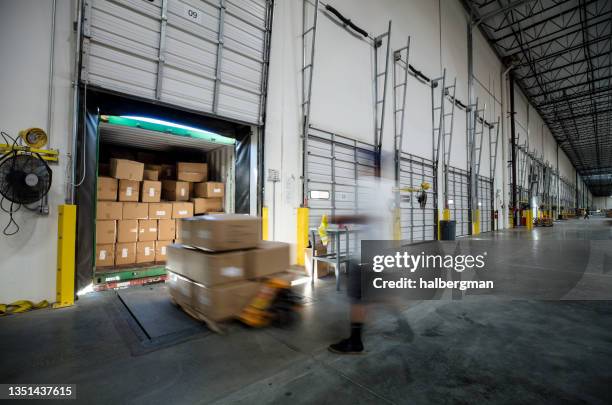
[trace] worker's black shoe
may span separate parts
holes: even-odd
[[[350,338],[348,339],[344,339],[337,343],[328,346],[328,350],[334,353],[341,354],[359,354],[363,353],[364,349],[363,344],[360,340],[356,341]]]

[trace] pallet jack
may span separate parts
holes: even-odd
[[[272,277],[265,282],[259,292],[249,305],[244,308],[238,319],[245,324],[251,327],[258,328],[265,327],[271,325],[281,327],[286,327],[292,325],[298,318],[298,313],[302,305],[301,298],[291,290],[291,282],[282,278]]]

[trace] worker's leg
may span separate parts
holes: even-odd
[[[351,300],[350,315],[350,335],[349,337],[329,346],[329,350],[335,353],[342,354],[354,354],[363,352],[362,331],[366,315],[366,305],[362,302],[361,281],[361,270],[359,260],[350,260],[348,270],[348,286],[347,291]]]

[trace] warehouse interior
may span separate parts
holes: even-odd
[[[612,153],[612,2],[605,0],[67,0],[26,1],[0,0],[0,50],[4,57],[0,77],[0,195],[0,254],[0,399],[73,399],[95,403],[467,403],[608,403],[612,378],[610,338],[612,323]],[[392,286],[373,298],[368,276],[391,276],[390,271],[367,270],[379,246],[423,256],[431,252],[455,259],[466,252],[485,259],[485,269],[469,280],[489,280],[491,287],[458,288],[469,272],[444,266],[443,286],[419,295]],[[28,387],[34,384],[59,386],[52,395]]]

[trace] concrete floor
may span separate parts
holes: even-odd
[[[395,308],[377,307],[373,309],[365,333],[367,353],[357,356],[336,356],[325,350],[328,344],[345,336],[348,328],[348,303],[344,292],[335,292],[332,280],[325,280],[314,289],[307,285],[301,287],[307,302],[300,324],[291,330],[277,329],[250,330],[233,324],[226,335],[197,333],[150,348],[139,345],[137,335],[117,311],[117,295],[113,292],[97,293],[81,298],[77,306],[61,310],[41,310],[25,314],[0,318],[0,383],[76,383],[79,402],[96,403],[184,404],[207,403],[230,404],[369,404],[516,403],[541,404],[575,403],[610,404],[612,396],[612,301],[534,301],[473,297],[460,301],[421,301]],[[524,230],[513,230],[480,236],[499,240],[526,238],[553,239],[612,239],[612,227],[606,219],[593,218],[589,221],[570,220],[528,233]],[[162,285],[150,290],[161,296],[167,293]]]

